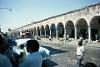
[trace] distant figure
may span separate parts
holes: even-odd
[[[43,60],[41,55],[39,54],[41,53],[38,53],[39,48],[39,44],[38,41],[34,40],[29,40],[28,42],[27,40],[26,48],[27,50],[30,54],[27,56],[26,57],[22,62],[23,63],[19,64],[19,67],[42,67],[42,60]]]
[[[12,65],[8,57],[2,54],[7,50],[5,40],[0,33],[0,67],[12,67]]]
[[[82,45],[82,41],[80,41],[78,42],[77,53],[77,61],[78,67],[81,67],[81,61],[83,60],[84,52],[84,47]]]
[[[83,37],[81,36],[79,41],[83,42]]]
[[[98,67],[93,63],[89,62],[85,64],[84,67]]]
[[[49,36],[49,40],[51,41],[51,36]]]

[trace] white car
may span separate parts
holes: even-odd
[[[27,56],[29,54],[26,49],[26,45],[25,47],[27,41],[32,39],[28,38],[24,38],[26,39],[17,39],[16,41],[17,45],[14,47],[13,48],[13,52],[19,54],[19,56],[21,52],[25,52]],[[49,50],[45,48],[40,46],[39,48],[39,52],[42,56],[44,60],[50,58],[51,58],[50,53],[50,51]],[[21,45],[23,45],[23,49],[22,46]]]

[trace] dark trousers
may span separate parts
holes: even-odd
[[[78,55],[77,56],[77,61],[78,67],[81,67],[82,56]]]

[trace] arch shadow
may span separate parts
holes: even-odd
[[[84,66],[85,67],[97,67],[97,65],[91,62],[86,62]]]

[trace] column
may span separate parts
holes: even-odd
[[[64,28],[64,38],[66,41],[66,28]]]
[[[58,39],[58,30],[56,28],[56,39]]]
[[[45,32],[45,39],[46,37],[46,30],[44,30]]]
[[[51,37],[51,28],[50,30],[50,39]]]
[[[20,34],[19,36],[21,39],[22,35],[22,31],[20,29]]]
[[[75,40],[77,40],[77,26],[75,26]]]
[[[88,35],[89,43],[91,40],[91,28],[92,27],[88,26]]]
[[[32,35],[34,38],[34,31],[32,31]]]
[[[38,36],[38,31],[36,29],[36,36]]]

